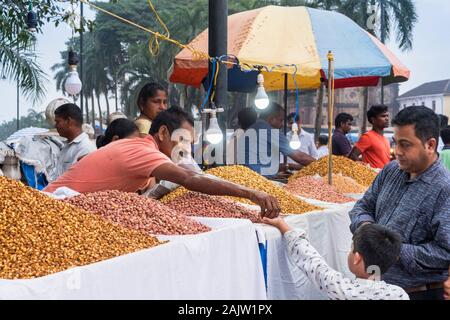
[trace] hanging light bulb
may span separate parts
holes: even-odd
[[[260,74],[259,72],[257,80],[258,86],[257,92],[255,98],[255,105],[257,109],[262,110],[266,109],[269,105],[269,98],[265,90],[264,85],[264,77],[261,72]]]
[[[38,30],[36,30],[37,26],[37,15],[33,10],[31,2],[30,1],[29,6],[26,21],[28,31],[32,33],[34,33]]]
[[[206,137],[207,141],[214,145],[219,144],[223,139],[223,134],[219,126],[218,121],[216,115],[216,111],[213,110],[211,113],[209,129],[206,132]]]
[[[70,70],[68,74],[68,76],[65,82],[65,91],[70,95],[74,96],[80,93],[80,92],[82,88],[82,84],[77,71],[78,58],[76,54],[73,50],[69,50],[69,66]]]
[[[297,150],[300,149],[301,145],[301,143],[298,132],[299,130],[298,126],[295,122],[292,126],[292,137],[289,144],[290,146],[293,150]]]

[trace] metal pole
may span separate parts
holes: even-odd
[[[118,73],[116,69],[115,71],[115,104],[116,112],[118,112],[118,89],[117,87],[118,83],[117,79]]]
[[[228,33],[228,0],[209,0],[209,55],[212,57],[219,57],[227,55]],[[226,65],[220,64],[219,71],[215,91],[215,105],[219,108],[224,108],[225,111],[227,106],[228,82],[228,75]],[[224,161],[226,158],[226,134],[224,132],[224,137],[223,141],[224,145]],[[210,62],[209,67],[209,79],[214,76],[212,73],[212,65]],[[226,123],[226,119],[223,119],[226,115],[226,112],[223,112],[222,116],[223,123]],[[226,124],[225,126],[225,131],[226,132]]]
[[[380,25],[381,41],[384,45],[386,41],[385,30],[386,23],[385,8],[385,4],[384,0],[380,0],[381,20],[380,22],[381,26]],[[381,77],[381,104],[384,104],[384,87],[383,80]]]
[[[285,74],[284,77],[284,135],[287,136],[287,127],[288,107],[288,74]],[[284,163],[286,167],[286,171],[288,171],[288,159],[287,155],[284,155]]]
[[[17,83],[17,112],[16,116],[17,124],[17,131],[20,130],[20,79],[18,74]],[[20,41],[19,40],[20,31],[18,28],[17,33],[17,53],[18,57],[20,53],[20,49],[19,45]]]
[[[84,80],[83,67],[83,39],[83,24],[84,10],[84,6],[83,2],[80,2],[80,18],[81,16],[80,23],[80,52],[79,56],[80,70],[80,78],[82,85]],[[84,94],[83,86],[82,89],[80,93],[80,107],[83,115],[84,109],[84,100],[83,98]]]
[[[329,151],[328,160],[328,181],[331,186],[332,184],[333,165],[332,140],[333,117],[334,105],[334,55],[330,50],[327,57],[328,59],[328,133],[329,137],[328,146]]]

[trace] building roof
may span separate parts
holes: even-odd
[[[442,94],[446,95],[450,95],[450,79],[439,81],[425,83],[418,87],[407,92],[399,97],[399,99],[407,98],[412,97],[432,95],[438,95]]]

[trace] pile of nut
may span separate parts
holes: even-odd
[[[158,200],[164,204],[166,204],[176,199],[181,196],[185,195],[186,193],[190,192],[189,190],[183,187],[179,187],[167,194],[160,199]]]
[[[332,183],[334,188],[340,192],[346,194],[359,194],[364,193],[367,191],[368,187],[366,187],[357,183],[354,179],[340,175],[336,174],[333,174]]]
[[[345,157],[333,156],[333,174],[340,174],[349,177],[353,179],[359,184],[363,186],[368,187],[372,184],[378,174],[374,170],[359,163],[351,160]],[[292,176],[289,180],[291,182],[299,177],[319,175],[324,177],[328,176],[328,157],[325,157],[317,161],[304,168]]]
[[[301,177],[292,181],[287,184],[284,188],[293,194],[307,198],[313,199],[326,202],[339,203],[339,204],[351,202],[355,200],[344,195],[340,192],[334,187],[325,182],[324,178],[318,177],[306,176],[308,177]]]
[[[133,193],[128,193],[117,191],[106,191],[87,194],[83,194],[66,200],[69,203],[84,210],[95,213],[110,221],[126,227],[157,235],[179,235],[196,234],[210,231],[210,228],[187,217],[169,208],[157,201],[149,198],[143,197]]]
[[[269,180],[260,175],[248,168],[243,166],[222,166],[224,167],[219,167],[208,170],[207,173],[231,182],[242,185],[249,188],[267,193],[277,198],[281,207],[283,214],[302,214],[308,212],[319,210],[323,208],[311,205],[297,198],[290,193]],[[236,199],[242,203],[254,204],[246,199]]]
[[[4,177],[0,177],[0,279],[26,279],[44,276],[69,269],[73,267],[86,265],[155,246],[161,244],[157,238],[113,224],[97,216],[74,207],[64,202],[52,199],[41,193],[25,186],[21,183]]]
[[[262,222],[259,213],[259,212],[248,209],[237,203],[223,197],[215,196],[211,196],[194,192],[188,192],[166,203],[167,206],[176,211],[181,213],[185,213],[189,216],[211,217],[224,218],[229,218],[248,219],[256,223]]]

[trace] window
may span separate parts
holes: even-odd
[[[435,113],[436,111],[436,102],[434,99],[432,102],[432,109]]]

